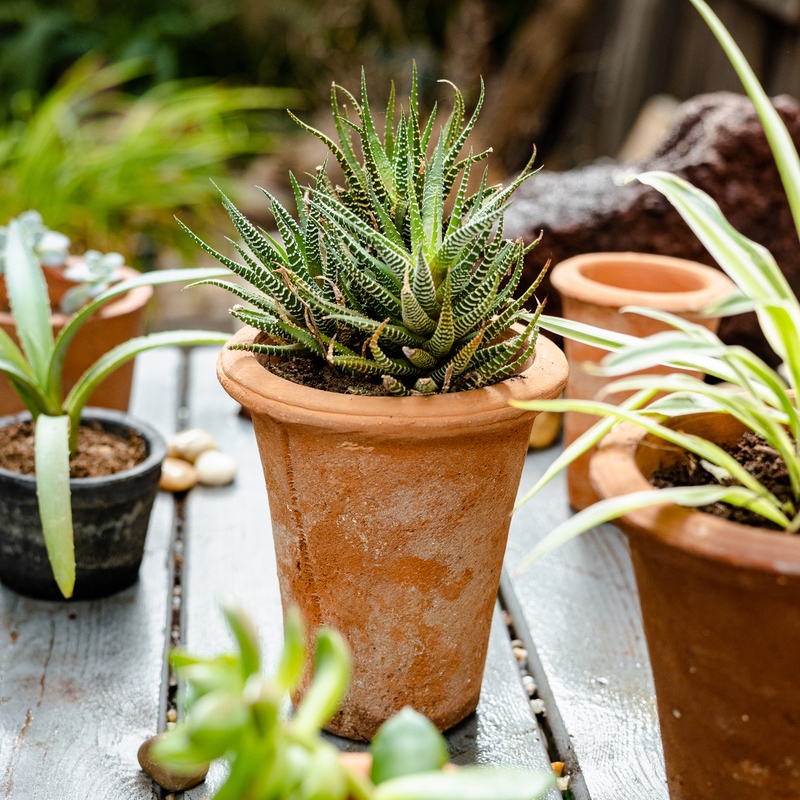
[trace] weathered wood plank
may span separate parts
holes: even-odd
[[[594,800],[667,800],[667,792],[651,672],[641,621],[635,584],[626,543],[615,527],[608,525],[579,537],[539,562],[513,583],[518,606],[514,621],[518,634],[536,649],[531,661],[538,661],[538,670],[531,664],[548,711],[548,718],[561,755],[574,768],[578,763],[586,789],[578,778],[573,796],[577,800],[590,796]],[[514,570],[537,541],[570,514],[563,475],[514,515],[507,555],[507,568]],[[557,447],[528,456],[520,492],[527,491],[561,449]]]
[[[172,500],[166,496],[158,498],[151,522],[139,584],[107,600],[70,603],[47,603],[23,598],[7,590],[0,589],[0,739],[0,794],[12,800],[139,800],[161,797],[151,782],[140,770],[135,756],[140,743],[158,728],[168,594],[166,560],[172,522]],[[165,435],[173,429],[178,401],[180,352],[173,350],[148,353],[137,359],[132,413],[150,421]]]
[[[217,607],[218,598],[225,594],[239,599],[255,619],[272,663],[282,643],[282,618],[266,491],[251,424],[237,415],[237,406],[217,384],[214,368],[216,354],[210,347],[193,351],[191,358],[188,425],[206,429],[216,438],[221,448],[238,459],[239,473],[233,486],[221,489],[193,489],[188,498],[186,516],[186,556],[184,574],[184,642],[192,650],[213,654],[232,647]],[[549,766],[549,760],[521,683],[506,630],[496,613],[479,712],[447,734],[452,758],[459,763],[501,764],[545,768]],[[211,794],[224,776],[221,766],[215,763],[205,784],[187,794],[187,798],[198,800]],[[340,747],[360,750],[362,745],[331,737]]]

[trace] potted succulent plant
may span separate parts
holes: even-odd
[[[665,172],[637,176],[666,195],[736,285],[738,291],[706,312],[728,314],[754,309],[768,343],[785,362],[785,378],[745,348],[725,345],[704,326],[646,308],[636,312],[668,323],[672,330],[639,339],[565,321],[543,320],[542,325],[611,352],[601,363],[607,377],[657,365],[696,369],[728,385],[711,384],[685,374],[629,377],[613,382],[608,389],[635,393],[619,407],[598,402],[569,400],[529,404],[535,408],[580,411],[605,418],[566,449],[534,491],[582,452],[603,439],[589,471],[601,501],[573,517],[541,541],[529,558],[538,558],[558,544],[602,522],[616,519],[629,538],[655,683],[670,794],[673,800],[761,798],[778,791],[788,797],[800,795],[798,744],[800,633],[800,410],[798,403],[800,384],[800,304],[770,253],[733,230],[709,196]],[[692,0],[721,42],[758,110],[787,192],[792,213],[800,231],[800,158],[786,129],[736,44],[703,0]],[[658,391],[667,393],[646,406]]]
[[[86,408],[86,404],[103,378],[139,353],[163,345],[217,344],[227,338],[225,334],[201,331],[175,331],[134,338],[112,348],[90,366],[65,396],[62,386],[62,370],[69,351],[86,321],[107,302],[148,284],[205,278],[221,272],[213,269],[162,271],[125,280],[106,289],[70,317],[54,340],[45,278],[29,237],[16,220],[8,226],[3,250],[7,291],[21,347],[5,332],[0,332],[0,371],[6,376],[29,411],[0,420],[0,580],[21,593],[42,598],[98,596],[116,591],[135,582],[142,556],[148,521],[166,448],[160,436],[148,426],[118,412]]]
[[[136,277],[139,273],[124,265],[124,257],[118,253],[101,253],[92,249],[79,256],[69,254],[70,241],[64,234],[47,229],[38,211],[26,211],[16,219],[30,241],[36,257],[43,268],[52,311],[50,324],[56,334],[61,330],[72,313],[116,282]],[[82,326],[63,366],[63,389],[68,391],[88,367],[108,350],[144,332],[145,308],[153,293],[151,286],[140,285],[100,309]],[[125,411],[128,407],[133,373],[133,364],[129,363],[113,373],[97,387],[91,399],[93,405]],[[18,344],[15,319],[9,307],[2,260],[0,255],[0,328]],[[0,375],[0,416],[24,410],[24,404],[7,379]],[[0,227],[0,254],[6,240],[8,227]]]
[[[224,757],[230,764],[230,771],[214,800],[314,800],[464,800],[536,800],[556,784],[554,773],[506,768],[464,767],[457,770],[447,764],[448,754],[445,739],[425,717],[407,708],[382,726],[368,753],[341,753],[320,735],[320,730],[342,701],[350,676],[350,654],[342,637],[330,628],[316,631],[313,681],[291,721],[281,718],[284,696],[296,687],[307,668],[305,634],[300,614],[295,609],[286,616],[285,645],[274,677],[268,678],[261,673],[262,662],[257,632],[249,619],[237,607],[223,608],[238,645],[238,652],[206,659],[177,651],[170,656],[183,680],[182,691],[185,719],[172,730],[146,742],[139,751],[140,764],[168,789],[187,788],[202,780],[211,760]]]
[[[225,197],[223,201],[246,247],[235,244],[244,263],[224,257],[198,239],[201,245],[253,287],[215,281],[255,307],[234,306],[231,314],[248,324],[219,355],[218,376],[224,388],[251,412],[266,477],[284,609],[298,604],[311,627],[326,625],[341,632],[354,654],[354,676],[350,692],[327,729],[352,738],[370,739],[385,720],[409,704],[446,730],[472,712],[477,704],[511,510],[535,413],[510,406],[508,401],[558,396],[568,372],[563,354],[537,331],[536,316],[524,329],[513,327],[534,295],[536,283],[514,297],[522,275],[524,244],[502,239],[502,215],[514,190],[532,174],[530,164],[510,187],[487,186],[485,174],[475,195],[467,191],[470,168],[487,154],[459,156],[479,111],[464,125],[464,101],[456,88],[453,110],[434,143],[434,114],[423,127],[419,120],[415,70],[409,106],[396,114],[392,95],[383,139],[376,131],[362,81],[362,102],[335,86],[332,105],[340,143],[302,124],[328,145],[345,174],[346,187],[333,187],[322,165],[311,187],[295,186],[297,219],[268,194],[283,241],[279,243],[249,223]],[[338,93],[343,91],[359,120],[354,123],[339,106]],[[460,178],[449,217],[444,205]],[[363,163],[356,158],[352,136],[358,136]]]

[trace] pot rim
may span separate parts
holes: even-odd
[[[800,575],[800,534],[791,535],[730,521],[702,511],[689,509],[670,503],[634,511],[617,520],[627,533],[645,536],[667,546],[686,551],[703,558],[743,568],[788,575]],[[636,463],[636,454],[647,431],[632,423],[624,423],[612,431],[599,445],[590,462],[590,481],[602,500],[654,488]],[[672,418],[668,424],[674,426],[687,419],[709,416],[715,411]]]
[[[90,319],[100,318],[104,319],[121,316],[133,312],[146,305],[153,296],[154,290],[152,286],[141,286],[130,290],[113,301],[109,302],[93,315]],[[56,328],[62,328],[69,320],[71,315],[66,315],[60,312],[51,312],[50,318],[52,326]],[[15,318],[10,311],[0,311],[0,325],[12,328],[16,328]],[[141,273],[130,267],[124,266],[119,269],[123,275],[123,280],[139,276]]]
[[[732,281],[721,271],[707,265],[685,259],[654,254],[630,252],[603,252],[578,255],[560,262],[553,270],[551,282],[561,295],[592,305],[616,308],[632,305],[656,308],[678,314],[699,313],[714,301],[720,299],[733,291],[735,287]],[[695,290],[672,292],[644,291],[616,286],[597,281],[584,273],[591,267],[604,266],[613,264],[635,265],[645,268],[654,268],[668,272],[676,273],[699,282],[702,286]]]
[[[229,344],[252,342],[259,332],[252,327],[244,327],[220,351],[217,363],[218,378],[228,393],[244,406],[259,413],[269,407],[270,412],[319,425],[323,419],[332,427],[346,427],[350,430],[373,428],[377,424],[385,424],[391,427],[443,427],[448,419],[469,417],[478,425],[482,416],[488,421],[516,418],[523,415],[535,413],[509,405],[509,401],[557,397],[565,386],[568,372],[566,358],[558,347],[540,333],[532,363],[523,373],[488,387],[444,395],[425,397],[374,397],[342,394],[305,386],[283,379],[266,369],[252,352],[230,349]]]
[[[132,468],[111,475],[87,478],[71,478],[69,483],[72,490],[93,488],[129,480],[152,470],[167,457],[167,448],[165,439],[153,426],[121,411],[96,407],[85,407],[80,420],[94,420],[117,423],[130,429],[142,436],[146,441],[149,451],[147,456],[143,461]],[[34,488],[36,483],[36,476],[17,472],[0,467],[0,479],[15,480]],[[32,417],[28,411],[0,417],[0,428],[17,423],[29,421]]]

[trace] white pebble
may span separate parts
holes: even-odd
[[[526,675],[522,677],[522,681],[523,687],[526,691],[529,696],[535,694],[537,688],[534,679],[530,675]]]
[[[168,455],[194,463],[198,456],[204,452],[218,449],[216,442],[210,434],[200,429],[188,429],[167,438]]]
[[[198,479],[201,484],[212,486],[223,486],[232,482],[237,472],[237,465],[234,459],[218,451],[210,450],[199,455],[195,463]]]
[[[534,714],[538,715],[543,713],[545,709],[544,701],[540,699],[532,699],[530,702],[530,707]]]
[[[517,661],[522,661],[526,659],[528,655],[527,651],[523,647],[515,646],[513,650],[514,655]]]
[[[558,790],[562,792],[566,792],[569,788],[570,778],[568,775],[563,777],[558,777],[556,780]]]
[[[196,471],[188,462],[179,459],[167,457],[163,463],[159,486],[163,490],[173,492],[178,492],[187,490],[194,486],[198,479]]]

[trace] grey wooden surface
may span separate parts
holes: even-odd
[[[566,498],[566,485],[562,474],[517,512],[512,523],[507,554],[503,596],[514,618],[517,633],[532,650],[537,663],[531,666],[546,705],[545,722],[551,729],[561,756],[573,773],[573,800],[664,800],[668,797],[652,679],[629,553],[623,536],[610,524],[588,533],[548,555],[515,580],[509,577],[535,543],[571,513]],[[556,447],[528,455],[521,484],[521,495],[531,487],[557,454]]]
[[[125,798],[160,798],[160,793],[139,769],[135,753],[141,741],[155,731],[159,723],[169,586],[165,565],[172,524],[172,500],[164,495],[156,502],[139,584],[111,598],[92,602],[48,603],[27,599],[0,587],[0,796],[14,800],[121,800]],[[172,430],[178,405],[178,367],[181,355],[176,351],[163,351],[146,356],[137,363],[132,411],[148,419],[165,434]]]
[[[166,661],[175,610],[180,643],[200,652],[215,653],[232,647],[217,606],[220,596],[235,597],[255,617],[271,664],[281,648],[282,624],[267,499],[251,424],[237,415],[237,407],[215,382],[215,349],[203,347],[187,355],[175,350],[148,353],[137,361],[132,412],[152,421],[166,435],[178,427],[201,426],[215,435],[220,448],[236,457],[240,470],[234,485],[220,489],[196,488],[183,500],[161,495],[156,504],[139,585],[107,600],[79,603],[40,603],[0,589],[0,795],[15,800],[159,800],[165,796],[138,768],[136,752],[141,741],[166,726],[167,678]],[[500,610],[495,615],[481,700],[477,713],[446,734],[454,762],[496,764],[546,768],[551,760],[566,761],[573,800],[661,800],[666,794],[651,681],[630,565],[623,541],[611,527],[570,545],[538,564],[512,587],[506,576],[502,601],[512,614],[515,633],[528,648],[528,668],[535,677],[546,712],[537,719],[532,712]],[[568,513],[563,484],[558,483],[521,512],[513,523],[507,563],[512,569],[535,541]],[[553,449],[528,456],[522,487],[528,487],[558,451]],[[186,794],[187,800],[209,798],[225,775],[215,763],[205,784]],[[173,590],[174,555],[183,556],[179,595]],[[362,746],[331,737],[339,746],[353,750]]]

